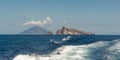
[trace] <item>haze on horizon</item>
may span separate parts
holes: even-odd
[[[0,0],[0,34],[15,34],[23,31],[31,27],[31,23],[36,24],[41,24],[41,26],[49,30],[55,31],[63,26],[66,26],[81,30],[82,30],[95,33],[96,34],[120,34],[120,27],[119,29],[120,23],[120,0]]]

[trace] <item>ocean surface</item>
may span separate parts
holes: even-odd
[[[120,35],[0,35],[0,60],[120,60]]]

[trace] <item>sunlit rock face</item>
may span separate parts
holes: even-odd
[[[66,27],[62,27],[62,28],[57,30],[56,33],[56,34],[60,34],[71,35],[94,35],[94,33],[82,31],[75,29]]]

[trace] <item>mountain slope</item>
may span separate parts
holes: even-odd
[[[19,34],[21,35],[43,35],[48,34],[48,31],[43,28],[38,26],[35,26],[31,28],[24,31]]]

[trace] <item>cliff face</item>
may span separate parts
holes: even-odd
[[[56,33],[57,34],[67,34],[70,35],[68,34],[73,35],[94,35],[94,34],[90,32],[86,32],[78,30],[72,28],[62,27],[62,28],[57,30]]]

